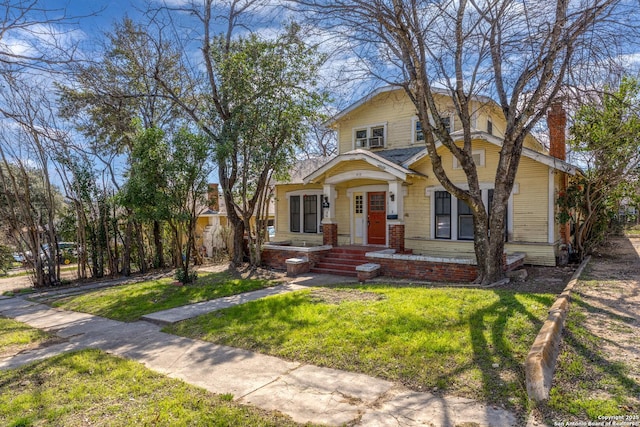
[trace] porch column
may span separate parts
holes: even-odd
[[[323,198],[322,202],[323,216],[322,222],[323,228],[323,244],[327,245],[338,246],[338,225],[335,216],[335,200],[337,197],[337,192],[334,185],[330,184],[325,184],[323,187]]]
[[[389,181],[388,198],[388,220],[387,222],[389,230],[389,247],[401,253],[405,251],[405,236],[404,213],[404,189],[402,185],[402,181],[397,180],[395,181]]]

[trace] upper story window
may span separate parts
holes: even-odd
[[[493,134],[493,124],[490,118],[489,120],[488,118],[487,123],[487,133],[489,134]]]
[[[386,130],[386,124],[381,124],[379,125],[373,125],[354,129],[354,148],[385,148]]]
[[[417,120],[415,121],[414,132],[414,142],[424,141],[424,134],[421,123],[421,122]]]

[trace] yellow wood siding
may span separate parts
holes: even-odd
[[[516,178],[519,192],[513,196],[513,242],[531,242],[548,243],[548,194],[549,170],[548,166],[539,163],[531,159],[522,157]]]
[[[420,180],[415,182],[411,185],[407,186],[407,195],[404,200],[405,238],[428,238],[430,233],[431,216],[430,213],[430,198],[426,196],[427,180]]]

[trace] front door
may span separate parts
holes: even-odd
[[[367,194],[368,205],[367,206],[368,219],[367,236],[367,243],[375,245],[386,245],[386,192],[371,192]]]

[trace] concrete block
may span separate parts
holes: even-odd
[[[310,264],[308,258],[288,258],[285,262],[287,269],[287,276],[291,277],[295,277],[301,274],[308,273],[310,270]]]

